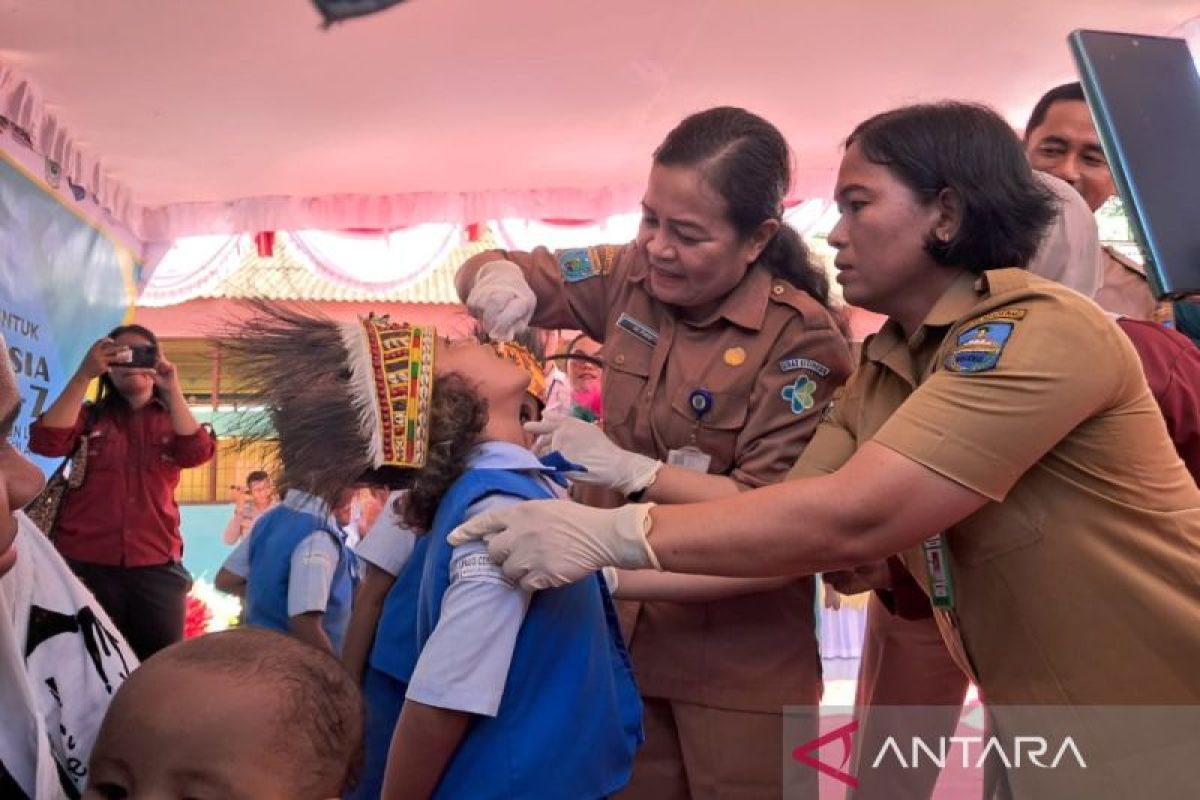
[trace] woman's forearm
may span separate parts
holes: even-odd
[[[166,399],[174,433],[181,436],[189,436],[194,434],[199,430],[200,426],[192,413],[184,395],[180,389],[168,391]]]
[[[713,602],[776,589],[791,583],[795,578],[731,578],[648,571],[618,571],[617,587],[613,597],[624,600],[643,601],[662,601],[684,603]]]
[[[988,498],[886,447],[868,441],[837,473],[789,481],[706,503],[683,505],[659,505],[652,509],[649,542],[663,570],[682,573],[737,576],[798,575],[853,568],[901,552],[933,534],[948,529],[983,506]]]
[[[659,469],[654,479],[641,498],[646,501],[668,504],[701,502],[736,495],[741,491],[739,484],[728,476],[703,473],[670,464],[663,464]]]
[[[87,392],[91,379],[84,375],[77,373],[71,377],[58,397],[42,415],[42,424],[51,428],[69,428],[74,426],[79,417],[81,406],[86,398]]]
[[[837,549],[846,543],[838,536],[843,523],[820,507],[820,493],[809,491],[820,478],[770,486],[750,492],[698,504],[658,505],[651,512],[652,523],[648,540],[663,569],[678,573],[748,577],[812,574],[821,570],[813,565],[839,559]]]

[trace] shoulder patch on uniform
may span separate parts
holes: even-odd
[[[945,365],[948,371],[963,373],[977,373],[991,370],[996,366],[1014,327],[1013,322],[999,321],[975,325],[957,336],[955,348],[947,357]]]
[[[568,283],[574,283],[601,274],[587,247],[557,251],[556,256],[563,279]]]
[[[798,370],[807,370],[814,373],[820,377],[824,377],[828,376],[831,370],[825,365],[817,361],[810,359],[801,357],[785,358],[779,362],[779,367],[782,372],[788,372]]]
[[[814,395],[818,385],[816,381],[803,374],[792,383],[784,386],[781,392],[781,397],[790,404],[790,409],[793,414],[799,415],[812,408],[815,404]]]
[[[611,274],[624,248],[613,245],[599,245],[585,248],[573,248],[555,251],[554,255],[557,261],[564,281],[568,283],[578,282],[593,277]]]
[[[966,324],[972,327],[989,322],[996,321],[1018,321],[1024,319],[1028,311],[1024,308],[1002,308],[972,319]]]

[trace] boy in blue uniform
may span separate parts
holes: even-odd
[[[230,555],[218,576],[217,585],[220,590],[244,595],[246,623],[290,634],[335,655],[340,653],[349,621],[353,588],[357,578],[356,560],[346,541],[346,536],[325,501],[303,490],[289,489],[282,503],[262,514],[250,533]],[[344,489],[341,496],[347,503],[352,492]]]
[[[350,614],[353,587],[357,577],[355,557],[346,542],[346,536],[322,500],[303,491],[289,490],[281,505],[266,513],[255,526],[249,545],[250,570],[247,583],[246,621],[250,624],[290,633],[298,638],[335,654],[340,654]]]
[[[280,408],[280,444],[284,454],[306,450],[300,439],[317,435],[292,420],[320,418],[322,451],[337,457],[337,474],[370,473],[408,487],[403,509],[406,522],[424,532],[387,599],[367,677],[368,705],[377,720],[368,726],[368,739],[392,745],[383,797],[606,797],[626,784],[641,737],[641,706],[607,591],[598,573],[568,588],[532,595],[504,580],[481,547],[449,548],[444,533],[478,511],[528,499],[557,497],[553,473],[527,450],[519,410],[530,376],[486,345],[437,339],[431,330],[370,318],[348,327],[271,308],[263,318],[248,325],[239,346],[261,355],[255,363],[270,405]],[[372,778],[371,744],[360,796],[378,796],[378,761]],[[393,738],[385,712],[397,713],[405,703]],[[387,678],[387,687],[373,686],[372,677]],[[307,389],[309,382],[321,386],[320,396]],[[307,368],[287,362],[303,357]]]

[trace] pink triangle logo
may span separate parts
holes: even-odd
[[[858,779],[843,770],[851,755],[852,735],[858,730],[858,721],[854,720],[849,723],[801,745],[792,751],[793,759],[816,769],[822,773],[839,781],[852,788],[858,788]],[[820,760],[817,756],[820,748],[829,743],[841,739],[843,746],[843,755],[840,763],[836,768]]]

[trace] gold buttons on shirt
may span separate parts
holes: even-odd
[[[624,354],[617,354],[614,359],[614,363],[618,365],[623,365],[625,361]]]
[[[724,353],[723,360],[726,365],[735,367],[740,365],[745,362],[746,354],[744,348],[740,347],[734,347],[727,349]]]
[[[777,284],[772,287],[772,293],[777,296],[782,295],[786,291],[784,286],[780,284]]]

